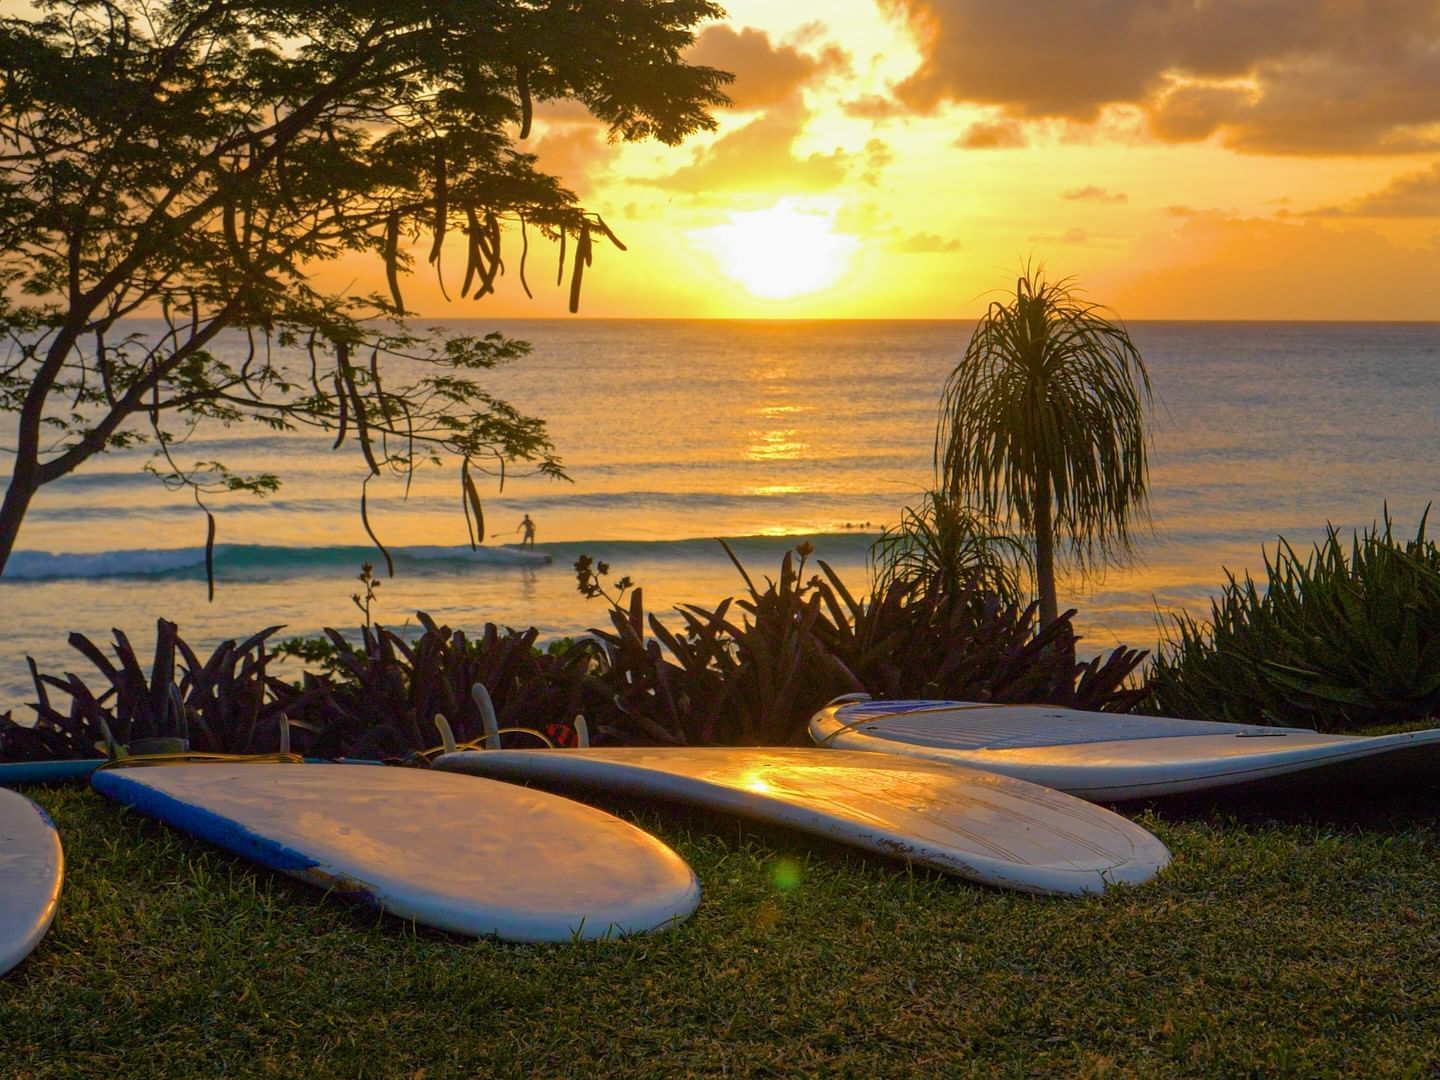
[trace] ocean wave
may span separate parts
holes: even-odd
[[[557,565],[567,570],[581,553],[616,563],[617,572],[627,573],[627,563],[685,560],[726,561],[724,550],[714,538],[671,540],[605,540],[540,544],[529,550],[513,546],[417,545],[390,549],[398,569],[421,573],[448,573]],[[180,578],[204,576],[205,559],[203,546],[169,549],[123,549],[87,553],[15,552],[5,567],[3,581],[39,581],[65,579],[144,578]],[[302,547],[220,544],[214,550],[215,571],[219,578],[246,580],[278,580],[357,566],[363,562],[381,564],[384,558],[375,547],[356,545]],[[863,559],[875,537],[859,532],[805,536],[755,536],[730,538],[726,541],[742,560],[754,559],[767,565],[803,539],[811,539],[820,557],[847,562]]]

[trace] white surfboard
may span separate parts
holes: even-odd
[[[1065,895],[1099,892],[1112,883],[1141,884],[1169,863],[1169,853],[1160,841],[1130,820],[1063,794],[1000,776],[885,755],[792,748],[722,748],[708,747],[466,751],[439,756],[434,767],[501,779],[605,792],[625,792],[685,802],[779,824],[995,886],[1031,892]]]
[[[1406,773],[1425,773],[1440,779],[1440,729],[1370,737],[1319,734],[1311,730],[1090,712],[1046,706],[1022,706],[933,701],[865,701],[827,707],[812,718],[809,731],[819,745],[841,749],[874,751],[985,770],[1037,783],[1095,801],[1121,801],[1259,783],[1287,777],[1358,786],[1382,777],[1388,785]]]
[[[453,933],[534,942],[591,939],[665,929],[686,918],[699,903],[699,884],[687,864],[661,841],[626,822],[580,803],[499,783],[476,784],[464,778],[417,769],[241,762],[103,769],[91,781],[99,792],[190,834],[336,894],[376,906],[393,915]]]
[[[28,956],[45,936],[55,916],[64,873],[63,851],[58,833],[47,814],[33,801],[11,790],[0,788],[0,974],[4,974]]]

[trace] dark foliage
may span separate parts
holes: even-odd
[[[106,753],[106,728],[121,746],[143,745],[146,739],[187,739],[190,749],[203,752],[250,753],[272,752],[280,747],[279,714],[299,715],[314,701],[314,692],[300,692],[270,673],[271,656],[266,643],[277,627],[268,628],[237,644],[234,640],[225,641],[204,661],[180,638],[175,623],[157,620],[156,642],[148,665],[143,665],[128,636],[114,629],[113,660],[83,634],[72,634],[68,642],[100,673],[102,689],[97,693],[73,671],[61,677],[40,673],[31,659],[30,663],[36,694],[34,728],[11,723],[0,725],[0,759],[89,758]],[[295,749],[304,750],[308,738],[305,727],[296,730]]]
[[[322,730],[317,749],[324,756],[390,757],[433,747],[439,740],[432,718],[443,713],[459,741],[478,739],[483,733],[480,711],[470,695],[475,683],[483,684],[491,696],[500,726],[537,728],[555,724],[572,725],[576,714],[593,714],[605,699],[605,686],[590,673],[599,655],[593,643],[582,642],[557,655],[536,650],[537,629],[502,631],[488,623],[479,637],[472,639],[420,612],[417,617],[425,631],[412,643],[385,627],[362,628],[362,642],[353,648],[336,629],[325,631],[334,647],[336,681],[307,676],[307,685],[314,688],[318,699],[307,716]]]
[[[1424,516],[1413,540],[1395,540],[1387,508],[1384,527],[1354,533],[1347,545],[1334,529],[1304,559],[1281,537],[1273,560],[1267,553],[1263,588],[1247,575],[1242,582],[1231,575],[1212,607],[1208,625],[1183,616],[1175,618],[1174,633],[1153,662],[1151,706],[1158,712],[1193,718],[1309,727],[1337,733],[1377,725],[1411,724],[1440,716],[1440,549],[1427,536]]]
[[[783,558],[778,578],[760,588],[731,552],[747,594],[711,609],[688,604],[675,609],[685,625],[677,634],[644,609],[638,588],[626,602],[605,592],[600,579],[608,569],[583,559],[577,566],[583,592],[609,600],[613,631],[591,630],[606,648],[606,663],[601,675],[613,692],[614,709],[603,714],[598,734],[613,741],[748,745],[803,744],[811,715],[839,694],[861,691],[880,697],[929,697],[1014,703],[1045,703],[1098,711],[1125,712],[1146,696],[1130,679],[1146,654],[1122,648],[1087,662],[1077,662],[1072,610],[1037,631],[1037,607],[1003,602],[974,581],[958,592],[945,588],[943,580],[892,579],[876,597],[858,601],[829,566],[819,562],[824,577],[804,575],[810,548],[804,544]]]

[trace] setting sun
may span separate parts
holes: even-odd
[[[832,216],[823,212],[799,210],[786,199],[766,210],[731,213],[730,223],[699,231],[694,235],[717,260],[722,270],[756,297],[782,299],[818,291],[833,283],[847,268],[858,243],[855,237],[834,232]]]

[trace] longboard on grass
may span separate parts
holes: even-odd
[[[810,733],[818,745],[850,751],[868,751],[983,770],[1033,782],[1094,801],[1120,801],[1242,786],[1257,790],[1275,782],[1311,779],[1342,788],[1381,780],[1392,785],[1401,776],[1440,778],[1440,729],[1371,737],[1320,734],[1304,729],[1100,713],[1046,706],[994,705],[952,701],[865,701],[831,705],[811,718]]]
[[[50,819],[38,805],[24,796],[6,789],[0,789],[0,974],[7,972],[32,952],[46,934],[55,916],[64,874],[64,856],[58,833]]]
[[[590,939],[663,930],[685,919],[699,904],[699,884],[687,864],[659,839],[611,815],[553,795],[419,769],[241,762],[101,769],[91,777],[96,791],[180,830],[340,896],[375,906],[397,917],[458,934],[531,942]]]
[[[697,805],[797,829],[989,885],[1037,893],[1068,895],[1099,892],[1114,883],[1136,884],[1149,880],[1169,863],[1169,852],[1158,839],[1126,818],[1066,795],[1006,777],[888,755],[795,748],[589,748],[583,749],[462,751],[439,756],[434,769],[597,793],[620,792]]]

